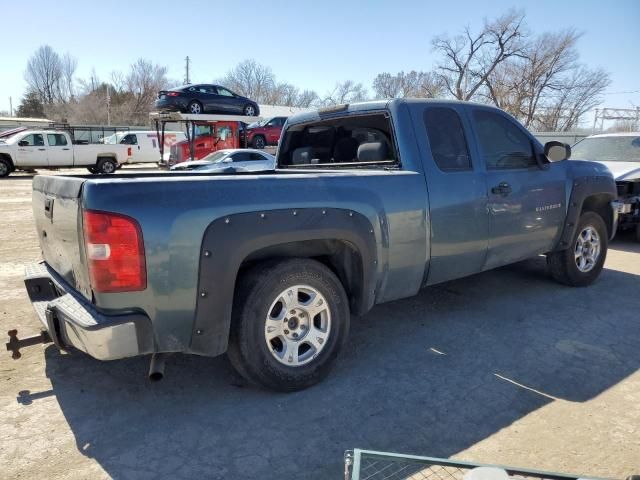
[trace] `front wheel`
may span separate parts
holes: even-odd
[[[239,281],[234,301],[228,357],[236,370],[249,381],[277,391],[296,391],[312,386],[324,378],[329,372],[347,338],[349,327],[349,310],[347,297],[342,285],[333,272],[324,265],[314,260],[304,259],[291,259],[275,262],[267,262],[256,267],[244,274]]]
[[[244,107],[243,112],[245,116],[256,116],[256,109],[253,105],[249,104]]]
[[[4,159],[0,159],[0,178],[8,176],[11,172],[12,170],[11,165],[8,161]]]
[[[593,283],[599,276],[603,268],[607,253],[608,245],[607,229],[603,220],[596,212],[584,212],[579,219],[573,239],[568,249],[548,254],[547,261],[552,277],[559,282],[571,286],[587,286]]]

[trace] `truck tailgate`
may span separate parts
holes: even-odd
[[[71,286],[87,298],[91,300],[91,292],[88,273],[84,259],[83,242],[82,238],[81,197],[82,187],[87,178],[68,176],[53,176],[39,175],[34,177],[32,199],[33,213],[42,254],[45,261]]]

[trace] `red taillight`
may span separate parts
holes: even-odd
[[[165,94],[170,97],[175,97],[181,95],[177,92],[169,92]]]
[[[132,155],[132,147],[128,147],[128,149],[127,153],[128,157],[131,157]]]
[[[144,247],[142,234],[139,224],[131,217],[113,213],[87,210],[83,214],[83,227],[86,253],[89,269],[89,275],[92,288],[95,292],[119,292],[144,290],[146,286],[146,269]]]

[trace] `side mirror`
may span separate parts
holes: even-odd
[[[229,158],[225,158],[223,161],[223,163],[231,163],[233,162],[232,158],[228,157]]]
[[[555,162],[566,160],[570,158],[571,154],[571,147],[567,144],[561,142],[555,141],[549,141],[544,146],[544,154],[550,161]]]
[[[18,145],[21,146],[27,146],[29,145],[28,141],[24,140],[22,140],[18,142]]]

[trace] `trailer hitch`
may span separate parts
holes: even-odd
[[[9,331],[8,330],[9,340],[6,344],[7,351],[12,351],[12,358],[15,360],[21,357],[20,349],[24,347],[40,344],[52,343],[54,341],[46,330],[42,330],[40,334],[20,339],[17,337],[18,333],[17,328]]]

